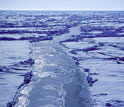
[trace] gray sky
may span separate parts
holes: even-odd
[[[0,10],[124,10],[124,0],[0,0]]]

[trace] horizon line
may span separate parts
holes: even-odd
[[[82,10],[84,9],[80,10],[70,10],[66,9],[68,10],[64,10],[56,9],[57,10],[53,9],[54,10],[46,9],[39,10],[29,9],[23,9],[25,10],[19,9],[0,9],[0,11],[119,11],[124,11],[124,10],[118,10],[120,9],[112,10],[108,9],[108,10],[107,9],[103,10],[105,9],[95,10],[96,9],[92,10]]]

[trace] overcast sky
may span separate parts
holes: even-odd
[[[0,10],[124,10],[124,0],[0,0]]]

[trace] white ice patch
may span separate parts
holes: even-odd
[[[19,100],[18,103],[14,106],[17,107],[26,107],[29,103],[29,101],[27,97],[22,96],[17,99]]]

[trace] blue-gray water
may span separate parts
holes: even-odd
[[[0,107],[6,107],[8,102],[8,106],[12,105],[16,107],[124,107],[124,11],[103,11],[99,12],[95,11],[54,11],[0,11]]]

